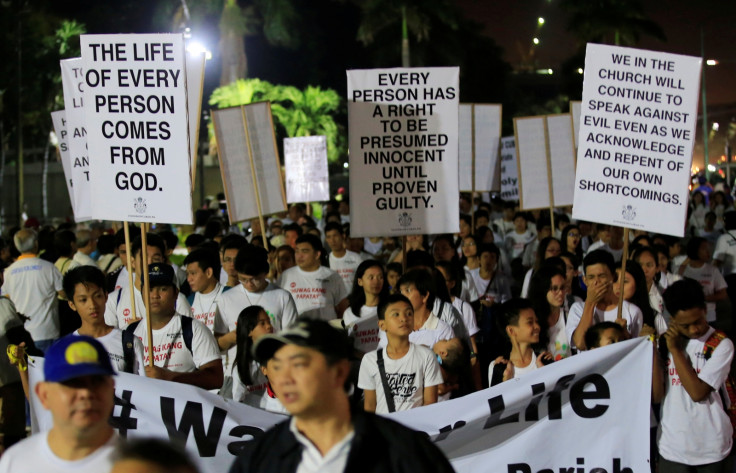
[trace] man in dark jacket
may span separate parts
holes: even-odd
[[[291,419],[276,426],[267,432],[232,465],[231,473],[250,472],[289,473],[299,471],[421,472],[428,471],[441,473],[454,471],[442,452],[423,435],[388,419],[360,411],[351,411],[345,386],[350,370],[349,356],[351,347],[345,334],[323,321],[303,319],[295,326],[278,334],[262,336],[253,347],[254,358],[266,367],[270,383],[279,400],[292,415]]]

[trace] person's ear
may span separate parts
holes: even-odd
[[[213,277],[214,272],[212,267],[206,269],[205,274],[208,279]]]
[[[385,332],[385,320],[381,319],[379,319],[378,322],[378,326],[380,330]]]
[[[41,381],[36,384],[34,390],[36,394],[44,408],[48,410],[49,408],[48,402],[50,397],[50,387],[48,383]]]
[[[76,307],[72,300],[70,298],[68,301],[69,308],[70,307],[73,311],[78,312]],[[106,295],[107,297],[107,294]]]
[[[506,332],[509,338],[513,340],[515,337],[515,327],[511,325],[507,325],[506,330]]]

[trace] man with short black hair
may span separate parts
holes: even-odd
[[[47,350],[44,366],[44,381],[35,384],[35,392],[44,408],[51,412],[53,425],[50,431],[36,434],[20,442],[6,451],[0,458],[0,473],[59,473],[63,472],[78,473],[105,473],[110,471],[112,463],[112,454],[119,439],[108,422],[114,406],[114,372],[107,353],[102,345],[92,337],[80,336],[69,336],[61,339]]]
[[[329,267],[340,275],[344,283],[348,294],[352,289],[353,281],[356,269],[362,261],[361,257],[358,253],[348,250],[345,243],[345,232],[343,226],[337,223],[332,222],[325,225],[325,233],[326,241],[331,250],[328,258],[329,262]]]
[[[428,471],[442,473],[455,471],[440,450],[422,433],[416,432],[391,420],[367,413],[360,409],[351,410],[345,387],[351,367],[349,360],[353,348],[344,332],[333,328],[326,321],[303,319],[294,327],[278,334],[262,336],[252,349],[256,360],[267,367],[270,384],[277,397],[293,417],[263,434],[231,467],[230,473],[251,472],[281,473],[335,471],[382,473]]]
[[[229,234],[222,238],[220,245],[220,256],[222,269],[220,271],[219,279],[222,284],[228,287],[236,287],[238,283],[237,271],[235,269],[234,264],[239,250],[249,245],[245,237],[237,234]]]
[[[299,315],[327,320],[331,320],[340,317],[349,304],[347,297],[348,293],[340,276],[330,269],[321,265],[321,257],[323,253],[322,242],[315,236],[308,233],[298,238],[296,242],[296,260],[297,266],[286,270],[279,279],[278,285],[291,293],[294,298]]]
[[[192,291],[187,300],[191,307],[191,316],[203,323],[218,338],[227,332],[227,325],[220,312],[217,303],[224,292],[229,288],[220,284],[217,278],[220,268],[218,255],[210,250],[203,248],[197,248],[187,255],[183,263],[186,268],[187,280]]]

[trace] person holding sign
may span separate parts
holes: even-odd
[[[328,320],[342,317],[343,312],[349,305],[347,298],[347,291],[341,277],[335,272],[321,265],[321,259],[323,252],[322,244],[319,238],[311,234],[305,234],[296,239],[296,260],[297,266],[286,270],[281,276],[278,283],[280,287],[290,292],[295,300],[299,316],[304,316]]]
[[[580,350],[587,349],[585,342],[585,333],[591,326],[603,321],[616,322],[628,331],[628,335],[635,337],[639,336],[643,321],[643,316],[641,310],[633,304],[623,300],[622,317],[618,319],[618,299],[613,290],[615,265],[612,254],[604,250],[593,250],[586,256],[583,263],[586,283],[588,290],[585,302],[577,302],[571,307],[566,326],[566,331],[572,346]]]
[[[144,343],[146,363],[145,370],[148,377],[192,385],[205,389],[219,389],[223,383],[223,369],[218,346],[214,336],[204,324],[190,317],[177,315],[175,306],[179,292],[175,283],[175,273],[171,266],[165,263],[153,263],[149,265],[150,299],[150,317],[138,322],[132,323],[126,330],[135,334]],[[153,354],[149,353],[147,324],[149,319],[152,327],[153,343]],[[153,366],[147,363],[153,355]]]

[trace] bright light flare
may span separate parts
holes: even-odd
[[[706,65],[710,66],[714,66],[719,64],[719,61],[715,59],[710,59],[706,60]]]
[[[543,25],[545,24],[545,19],[542,17],[538,17],[538,25],[542,26]]]
[[[536,45],[537,45],[541,42],[540,41],[537,37],[533,38],[532,42]]]
[[[190,54],[195,55],[200,55],[205,54],[205,59],[210,60],[212,56],[211,52],[201,43],[197,41],[191,41],[187,43],[186,49]]]

